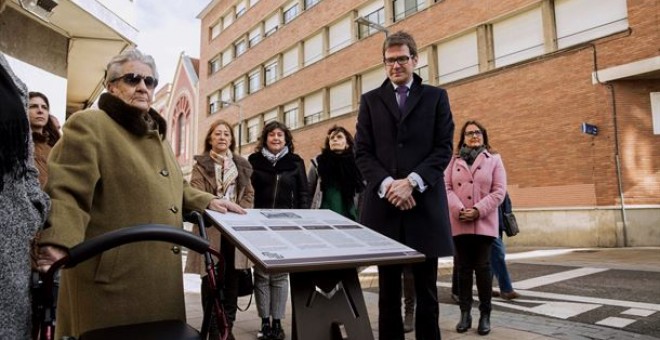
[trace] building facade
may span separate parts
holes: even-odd
[[[167,138],[171,145],[176,158],[186,178],[190,178],[194,161],[193,156],[202,152],[197,147],[199,121],[198,106],[199,59],[191,57],[182,52],[179,58],[172,83],[166,85],[156,93],[153,108],[157,110],[166,121],[168,125]]]
[[[488,128],[491,145],[502,154],[508,176],[509,189],[522,231],[511,243],[541,246],[603,247],[660,245],[660,71],[659,1],[649,0],[363,0],[215,0],[199,14],[202,24],[199,97],[199,130],[203,132],[211,121],[221,117],[235,123],[242,139],[242,154],[250,153],[264,123],[277,118],[293,129],[296,151],[308,160],[319,152],[327,128],[339,123],[353,132],[361,94],[377,87],[386,79],[382,62],[383,31],[405,30],[415,36],[419,51],[417,71],[428,85],[444,87],[448,92],[457,129],[468,119],[477,119]]]

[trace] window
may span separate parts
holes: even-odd
[[[295,1],[284,7],[283,16],[283,20],[284,24],[286,24],[292,21],[298,14],[298,3],[299,2]]]
[[[280,17],[278,12],[276,12],[273,14],[264,21],[264,36],[268,36],[272,34],[277,30],[280,23]]]
[[[399,21],[425,8],[426,8],[426,2],[431,0],[394,0],[394,21]]]
[[[246,94],[245,81],[243,80],[239,80],[234,82],[234,101],[238,101],[243,98],[244,98]]]
[[[284,122],[286,126],[290,129],[294,129],[298,127],[298,108],[297,103],[291,103],[284,106]]]
[[[247,126],[247,142],[249,143],[253,142],[257,140],[259,136],[259,133],[260,117],[256,117],[249,120],[248,119]]]
[[[262,70],[258,69],[250,73],[248,79],[248,91],[249,93],[253,93],[257,91],[261,88],[261,71]]]
[[[215,73],[221,69],[222,59],[221,61],[221,56],[218,56],[210,61],[209,64],[209,73],[211,74]]]
[[[476,30],[441,43],[437,46],[438,78],[439,83],[441,84],[468,77],[479,73],[479,61],[477,37]]]
[[[429,77],[428,56],[428,52],[426,51],[418,51],[418,59],[417,68],[414,69],[414,73],[418,74],[422,79],[424,83],[428,84],[429,82]]]
[[[279,61],[275,60],[265,65],[264,69],[265,77],[265,85],[269,85],[273,83],[277,80],[278,76],[278,62]]]
[[[321,121],[323,110],[323,91],[319,91],[310,95],[309,95],[304,98],[304,124],[309,125]]]
[[[221,90],[220,96],[220,100],[224,102],[230,102],[232,98],[231,97],[231,83]]]
[[[218,111],[220,107],[220,93],[216,91],[216,92],[212,94],[209,98],[209,110],[210,114],[212,114]]]
[[[222,19],[223,24],[222,28],[225,29],[230,26],[233,22],[233,13],[225,15]]]
[[[308,9],[312,7],[321,1],[322,0],[305,0],[305,9]]]
[[[511,64],[543,54],[545,51],[541,8],[539,7],[493,24],[493,39],[495,63],[495,67],[499,67]],[[525,34],[518,34],[523,31]]]
[[[352,80],[351,82],[350,80],[330,88],[330,96],[329,100],[330,108],[330,117],[333,117],[345,114],[353,110],[352,104],[353,92]]]
[[[247,49],[247,42],[245,39],[241,39],[241,40],[235,43],[235,56],[237,57],[244,53]]]
[[[359,16],[363,17],[371,22],[376,23],[380,25],[384,25],[385,21],[385,14],[384,7],[374,8],[379,6],[383,3],[375,2],[369,6],[362,9],[358,12]],[[370,35],[378,32],[376,29],[369,26],[368,25],[358,24],[358,35],[360,39],[364,38]]]
[[[222,65],[223,67],[229,64],[233,59],[233,52],[231,47],[226,50],[222,52]]]
[[[287,51],[283,54],[282,76],[286,76],[291,74],[298,70],[299,64],[299,50],[297,45],[295,47]]]
[[[221,26],[221,22],[218,22],[211,27],[211,39],[213,39],[217,37],[221,32],[222,28]]]
[[[304,41],[304,66],[307,66],[323,58],[323,36],[322,32],[320,32],[312,37]]]
[[[177,156],[184,156],[186,147],[185,138],[186,131],[185,126],[186,128],[186,120],[184,116],[183,112],[181,112],[178,117],[176,126],[177,134],[177,139],[176,137],[177,145]]]
[[[350,45],[352,39],[351,30],[352,21],[350,17],[345,17],[338,22],[330,26],[329,31],[329,53],[335,52],[349,45]]]
[[[361,75],[361,93],[363,94],[367,92],[377,88],[381,86],[384,81],[386,77],[385,73],[382,67],[378,67]]]
[[[257,27],[250,31],[248,35],[249,43],[249,47],[253,47],[254,46],[259,42],[261,41],[262,37],[261,31],[261,27],[257,25]]]
[[[264,123],[264,125],[265,125],[273,121],[277,121],[278,117],[278,114],[277,109],[264,113],[263,117]]]
[[[243,15],[247,10],[247,5],[246,0],[242,0],[244,1],[240,1],[236,6],[235,10],[235,14],[236,18],[237,18]]]
[[[624,30],[628,28],[627,9],[626,0],[555,0],[555,16],[558,48],[563,48],[612,34]]]

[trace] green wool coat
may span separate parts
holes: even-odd
[[[100,110],[91,109],[76,113],[69,118],[63,128],[63,136],[53,149],[48,162],[49,178],[46,190],[52,199],[52,211],[40,241],[41,245],[51,244],[68,248],[95,236],[114,230],[147,223],[166,224],[178,228],[182,227],[182,210],[187,209],[202,210],[215,196],[190,187],[183,177],[169,144],[164,139],[166,122],[153,110],[149,112],[150,118],[158,124],[158,129],[151,129],[140,112],[106,92],[99,101]],[[62,273],[57,313],[56,339],[66,335],[77,337],[85,331],[112,326],[170,319],[185,320],[181,254],[178,247],[164,242],[140,242],[115,248]]]

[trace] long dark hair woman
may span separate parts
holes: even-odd
[[[255,190],[255,208],[282,209],[309,209],[308,185],[304,163],[301,157],[294,153],[294,148],[292,134],[286,125],[276,121],[269,123],[264,127],[254,153],[250,155],[248,159],[253,168],[252,183]],[[288,297],[288,274],[284,273],[272,274],[267,274],[255,268],[254,282],[255,286],[255,298],[259,315],[263,321],[257,339],[280,340],[286,337],[280,321],[284,316],[286,304]]]
[[[357,220],[357,207],[358,195],[364,188],[363,180],[355,161],[353,136],[343,127],[335,125],[329,129],[326,135],[324,146],[320,155],[311,160],[311,165],[308,175],[310,192],[313,193],[311,207],[313,209],[329,209],[353,220]]]
[[[253,208],[254,191],[250,181],[252,170],[250,163],[240,155],[234,153],[236,144],[233,131],[230,124],[223,120],[216,120],[210,126],[205,137],[204,153],[194,157],[196,162],[193,168],[190,183],[192,187],[196,188],[233,202],[246,209]],[[229,335],[228,339],[234,339],[233,328],[237,311],[238,287],[239,270],[248,269],[252,266],[246,256],[238,250],[215,228],[209,228],[207,232],[210,242],[219,247],[225,261],[225,269],[222,284],[222,304],[230,324]],[[201,255],[189,251],[185,271],[200,274],[205,274],[204,262]],[[202,279],[202,301],[209,299],[211,295],[208,279],[205,275]],[[212,339],[219,339],[219,331],[215,322],[215,318],[211,318],[210,333]],[[198,233],[197,226],[193,230]]]
[[[475,120],[469,120],[462,126],[458,154],[454,155],[445,171],[445,177],[453,239],[455,247],[455,262],[458,270],[458,290],[461,317],[456,327],[458,333],[466,332],[473,325],[471,316],[473,275],[475,273],[479,300],[480,317],[478,327],[478,334],[485,335],[490,332],[490,322],[492,290],[492,277],[490,261],[492,243],[498,236],[499,223],[498,218],[498,208],[504,199],[507,185],[506,173],[500,156],[491,149],[486,128]]]
[[[49,197],[40,189],[37,170],[34,165],[32,152],[33,148],[26,108],[27,94],[25,85],[15,76],[4,56],[0,53],[0,119],[0,212],[0,246],[2,250],[0,258],[0,306],[0,339],[30,339],[30,296],[29,292],[30,276],[30,242],[45,221],[50,205]],[[0,13],[6,1],[0,0]]]

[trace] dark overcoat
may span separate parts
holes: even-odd
[[[359,168],[367,182],[360,219],[361,223],[430,257],[447,256],[453,253],[447,198],[443,177],[443,173],[452,156],[452,145],[454,126],[447,94],[444,89],[423,85],[419,76],[415,75],[409,94],[405,110],[400,118],[394,89],[388,78],[380,87],[362,95],[357,122],[356,143],[356,160]],[[395,179],[405,178],[412,172],[417,173],[428,187],[422,194],[414,189],[413,196],[417,204],[413,209],[406,211],[400,210],[378,195],[379,186],[383,180],[390,176]]]

